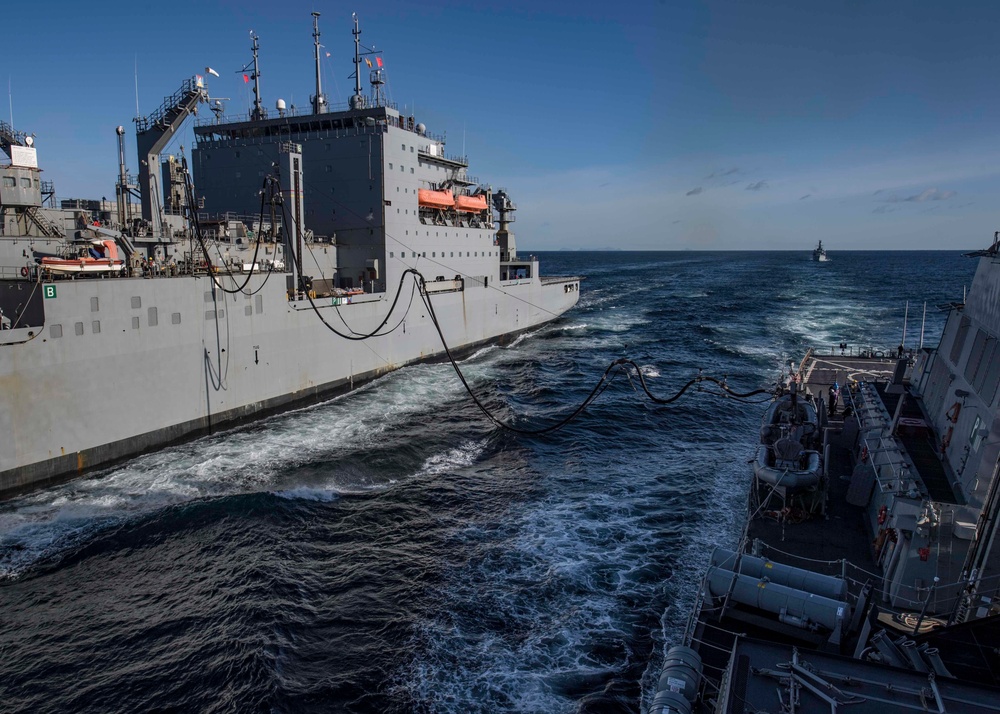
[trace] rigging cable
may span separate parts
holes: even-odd
[[[546,308],[520,296],[504,290],[492,283],[488,283],[485,287],[500,293],[508,297],[557,318],[562,313],[556,313]],[[423,260],[446,269],[449,272],[453,272],[467,278],[471,276],[461,270],[433,258],[428,258],[423,254],[417,260]],[[354,210],[348,205],[331,198],[326,198],[327,203],[352,215],[356,218],[362,219],[367,217]],[[398,238],[384,231],[385,237],[413,253],[417,252],[409,245]],[[303,185],[308,188],[315,188],[315,183],[303,179]],[[268,168],[274,168],[274,164],[270,164]]]
[[[334,327],[324,318],[309,291],[306,291],[306,296],[313,310],[322,323],[332,332],[342,338],[354,341],[366,340],[373,337],[385,336],[392,333],[402,325],[409,311],[412,304],[413,291],[411,291],[410,303],[399,322],[392,328],[386,332],[379,332],[388,322],[394,311],[401,295],[404,282],[408,274],[414,274],[415,285],[417,280],[423,281],[423,277],[415,268],[408,268],[400,275],[400,281],[391,305],[382,322],[371,332],[363,334],[357,332],[347,324],[339,310],[339,306],[334,305],[338,314],[351,334],[342,333]],[[297,257],[290,241],[287,246],[293,262],[297,265]],[[286,208],[282,202],[283,217],[287,217]]]
[[[629,374],[627,366],[635,368],[644,392],[655,403],[663,405],[672,403],[678,399],[693,385],[706,381],[716,384],[731,396],[743,398],[770,391],[765,389],[760,389],[745,393],[739,393],[732,390],[721,380],[711,377],[700,375],[690,380],[672,397],[665,399],[657,397],[648,389],[640,368],[633,360],[626,358],[617,359],[609,364],[595,386],[583,401],[567,416],[552,425],[538,429],[522,429],[500,419],[487,408],[473,391],[452,354],[445,338],[429,295],[422,289],[421,295],[440,339],[448,359],[472,400],[489,421],[499,428],[522,435],[535,436],[554,432],[566,426],[580,414],[608,388],[616,375],[621,371]],[[422,287],[426,284],[425,279],[420,275]]]
[[[252,278],[254,273],[252,266],[257,264],[257,259],[262,241],[258,238],[251,263],[251,270],[238,288],[233,289],[225,288],[220,284],[213,271],[213,263],[204,239],[198,214],[194,209],[194,204],[193,186],[185,158],[182,163],[185,179],[185,186],[190,214],[190,218],[198,241],[205,259],[209,274],[214,285],[220,290],[228,294],[242,294]],[[274,190],[274,178],[268,174],[264,180],[261,192],[260,225],[263,225],[263,218],[265,195],[269,187],[271,191],[269,196],[273,202]],[[222,255],[216,242],[216,250],[227,275],[236,283],[237,279]],[[273,271],[274,263],[270,260],[267,273],[260,286],[246,295],[252,295],[261,290]],[[272,231],[274,225],[272,220]]]
[[[338,315],[352,334],[344,334],[329,324],[320,312],[312,296],[306,290],[306,295],[317,317],[333,333],[345,339],[359,341],[386,334],[378,332],[388,323],[398,301],[406,275],[412,273],[419,284],[421,297],[427,309],[449,361],[470,397],[487,419],[497,427],[515,433],[532,436],[555,432],[564,427],[577,417],[607,389],[620,371],[632,379],[627,367],[634,367],[643,391],[650,400],[657,404],[664,405],[673,403],[694,385],[707,381],[715,384],[724,392],[724,396],[741,400],[760,394],[770,394],[770,389],[759,389],[744,393],[737,392],[728,387],[726,381],[700,374],[688,382],[673,396],[665,399],[657,397],[650,391],[638,364],[627,358],[620,358],[609,364],[595,386],[583,401],[570,414],[554,424],[538,429],[523,429],[512,425],[493,414],[477,396],[463,374],[446,341],[426,286],[426,278],[415,268],[406,268],[403,272],[391,307],[382,322],[370,333],[360,334],[348,326],[336,305]],[[290,241],[288,249],[292,254],[292,260],[298,262]],[[283,216],[287,217],[286,208],[282,202]],[[402,325],[402,319],[390,332]],[[290,220],[296,222],[294,215]]]

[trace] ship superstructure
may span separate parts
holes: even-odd
[[[469,279],[478,284],[514,278],[532,278],[538,267],[529,260],[519,262],[510,224],[515,207],[508,198],[470,175],[467,157],[448,155],[444,137],[432,133],[413,116],[405,116],[384,100],[382,60],[379,54],[362,46],[355,17],[355,90],[346,107],[334,111],[323,95],[317,67],[317,91],[308,114],[289,110],[280,99],[273,113],[265,111],[257,101],[246,117],[201,119],[195,127],[196,144],[192,155],[199,199],[206,210],[222,207],[249,215],[257,209],[261,175],[275,161],[281,144],[292,143],[301,147],[303,179],[301,189],[310,239],[328,245],[325,277],[334,277],[339,288],[383,291],[396,284],[406,268],[418,268],[434,279]],[[362,94],[360,77],[367,63],[371,95]],[[499,227],[492,212],[496,205],[504,225]]]
[[[942,306],[949,315],[938,347],[852,353],[846,344],[810,352],[792,372],[763,425],[744,536],[736,550],[715,549],[683,642],[669,649],[650,712],[838,711],[1000,711],[1000,656],[995,646],[1000,630],[1000,377],[1000,233],[989,248],[969,254],[980,261],[967,299]],[[773,415],[795,400],[812,406],[778,419]],[[802,480],[814,461],[817,452],[823,456],[818,479]]]
[[[0,384],[0,494],[66,478],[163,445],[344,391],[401,366],[442,355],[444,339],[453,354],[507,338],[555,318],[578,301],[579,277],[541,278],[536,259],[518,260],[511,226],[515,207],[506,194],[470,178],[467,158],[446,156],[444,140],[384,102],[380,56],[360,46],[360,30],[355,19],[356,90],[347,107],[334,112],[324,97],[319,71],[319,14],[313,13],[313,34],[317,57],[316,92],[306,115],[277,102],[273,116],[261,101],[259,38],[252,34],[252,60],[243,70],[254,83],[254,102],[247,114],[228,121],[222,103],[210,96],[205,75],[188,79],[151,114],[135,119],[140,171],[134,179],[125,167],[124,130],[119,126],[117,201],[65,201],[61,207],[48,206],[31,137],[0,126],[0,141],[12,164],[2,169],[0,257]],[[163,156],[170,136],[205,102],[214,118],[196,125],[190,168],[182,155]],[[362,64],[371,68],[372,97],[360,94]]]

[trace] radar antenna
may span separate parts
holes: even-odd
[[[384,86],[385,82],[382,75],[383,71],[380,58],[378,60],[380,67],[371,70],[369,79],[371,86],[372,101],[374,106],[381,107],[386,105],[385,93]]]
[[[12,146],[21,146],[30,145],[26,143],[27,135],[25,132],[15,130],[12,125],[0,119],[0,149],[9,155]]]

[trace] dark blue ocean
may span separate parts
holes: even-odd
[[[0,710],[11,712],[637,712],[649,702],[664,650],[679,639],[710,549],[716,544],[735,545],[742,522],[750,456],[763,405],[726,400],[711,392],[690,392],[671,406],[654,406],[628,379],[618,378],[598,402],[565,429],[547,437],[521,437],[495,429],[480,415],[447,363],[405,368],[342,398],[134,460],[121,467],[0,505]],[[640,364],[652,391],[667,397],[701,370],[745,391],[770,385],[811,346],[894,349],[901,339],[908,300],[907,348],[917,346],[926,301],[925,343],[935,345],[945,318],[938,305],[961,300],[976,263],[957,252],[836,252],[822,265],[803,252],[566,252],[541,255],[544,274],[586,275],[577,309],[505,347],[483,349],[460,364],[479,395],[504,417],[523,427],[544,426],[581,402],[611,360],[628,356]]]

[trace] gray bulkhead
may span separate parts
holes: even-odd
[[[253,216],[260,210],[259,193],[265,175],[273,170],[280,142],[291,141],[302,146],[305,225],[319,244],[335,246],[335,259],[330,258],[327,269],[335,269],[340,288],[363,287],[368,292],[394,291],[405,268],[418,268],[428,280],[459,276],[476,278],[479,285],[499,277],[499,256],[491,214],[473,222],[470,217],[452,218],[435,223],[420,220],[417,189],[439,186],[454,179],[468,182],[464,163],[443,157],[443,141],[407,127],[413,125],[391,108],[375,107],[369,109],[232,124],[204,124],[196,127],[197,145],[192,154],[197,194],[204,199],[204,211],[213,212],[223,209]],[[304,272],[318,277],[306,258]]]

